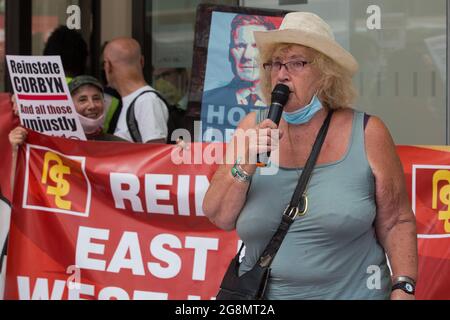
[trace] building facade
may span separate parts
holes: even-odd
[[[420,145],[448,145],[450,141],[450,119],[447,78],[449,71],[448,56],[449,0],[219,0],[206,2],[211,4],[295,11],[310,11],[319,15],[331,25],[338,41],[354,55],[360,64],[360,69],[353,79],[359,94],[356,108],[381,117],[389,128],[397,144]],[[167,94],[169,98],[185,107],[187,102],[182,100],[188,91],[192,65],[197,6],[207,1],[197,0],[0,0],[0,91],[9,91],[8,77],[5,71],[5,54],[41,55],[48,35],[59,25],[71,24],[80,30],[89,47],[88,73],[101,78],[101,48],[106,41],[119,36],[131,36],[138,40],[142,46],[145,59],[145,74],[148,81],[154,86]]]

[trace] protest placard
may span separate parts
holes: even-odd
[[[86,140],[84,132],[82,128],[67,85],[60,57],[58,56],[19,56],[7,55],[7,60],[8,68],[13,89],[16,97],[19,113],[21,125],[27,128],[49,135],[82,140]]]

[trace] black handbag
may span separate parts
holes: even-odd
[[[238,253],[232,260],[225,274],[218,294],[217,295],[216,300],[262,300],[264,296],[270,273],[270,268],[261,266],[257,263],[253,268],[238,278],[239,259],[243,244],[242,245]]]
[[[307,206],[307,198],[305,191],[327,133],[333,112],[333,110],[330,110],[319,132],[313,147],[290,202],[283,213],[281,222],[277,230],[270,240],[262,254],[253,268],[242,275],[238,277],[239,265],[239,258],[243,245],[230,263],[222,281],[216,300],[263,300],[264,298],[270,274],[270,265],[278,250],[290,226],[294,221],[297,216],[302,216],[306,214]]]

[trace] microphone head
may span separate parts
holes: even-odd
[[[271,98],[272,102],[276,102],[282,105],[283,106],[287,103],[290,94],[290,90],[288,86],[280,83],[276,85],[271,94]]]

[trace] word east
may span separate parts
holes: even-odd
[[[205,281],[208,254],[212,251],[217,251],[219,246],[219,240],[215,238],[192,236],[179,236],[166,233],[158,234],[151,239],[149,244],[141,245],[144,235],[127,231],[123,232],[118,243],[113,245],[114,240],[109,229],[93,228],[80,226],[76,246],[76,264],[80,269],[101,271],[112,273],[130,272],[136,276],[143,276],[149,274],[160,279],[169,279],[177,277],[183,268],[192,268],[192,280]],[[179,254],[179,249],[192,249],[193,259],[189,259],[189,265],[185,266],[187,260],[182,260]]]

